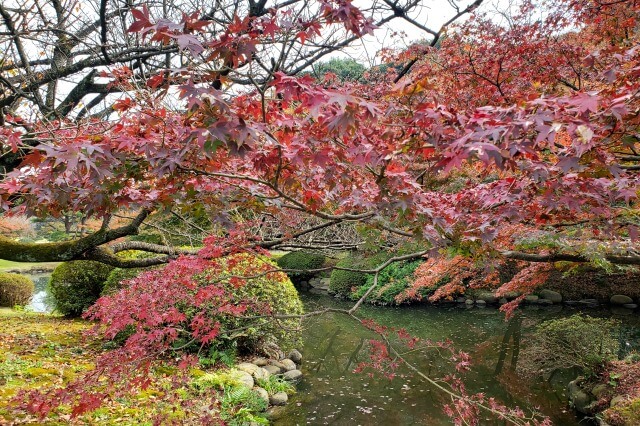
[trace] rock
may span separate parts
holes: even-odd
[[[610,403],[610,407],[614,407],[614,406],[618,405],[624,401],[625,401],[625,397],[621,395],[620,395],[613,397]]]
[[[483,292],[478,294],[477,299],[486,303],[496,303],[497,299],[497,298],[493,293],[489,292]]]
[[[302,354],[297,350],[293,350],[289,353],[288,358],[290,359],[296,363],[296,364],[300,364],[302,360]]]
[[[236,367],[236,369],[243,371],[251,375],[253,375],[254,372],[260,368],[256,365],[251,363],[244,362],[239,364]]]
[[[502,305],[508,303],[508,302],[507,298],[503,297],[501,298],[500,298],[498,302]]]
[[[271,405],[277,406],[281,406],[286,404],[288,400],[288,395],[284,392],[278,392],[274,394],[269,398]]]
[[[534,304],[538,302],[539,298],[539,296],[535,295],[527,295],[525,298],[525,302],[527,303]]]
[[[465,302],[466,305],[473,305],[474,303],[473,299],[466,299]]]
[[[557,292],[552,290],[545,289],[540,292],[540,297],[549,300],[553,303],[561,303],[562,301],[562,296],[561,294]]]
[[[519,297],[521,294],[520,292],[512,291],[508,292],[507,291],[504,295],[505,298],[509,301],[513,300]]]
[[[580,302],[576,300],[568,300],[564,302],[564,303],[569,306],[575,306],[580,304]]]
[[[599,399],[607,389],[608,388],[606,384],[602,383],[595,385],[591,392],[595,397]]]
[[[538,300],[538,304],[544,306],[553,305],[553,303],[552,301],[548,299],[543,298]]]
[[[484,300],[476,300],[476,302],[475,302],[478,307],[486,307],[487,302]]]
[[[583,390],[582,390],[578,384],[578,379],[577,379],[569,383],[567,390],[569,399],[571,403],[575,410],[581,413],[586,414],[590,414],[590,410],[587,408],[591,402],[591,399],[587,393]]]
[[[634,300],[630,297],[625,295],[612,295],[610,299],[610,303],[613,305],[619,305],[632,304]]]
[[[628,304],[624,304],[623,307],[629,309],[635,309],[639,306],[638,305],[634,303],[630,303]]]
[[[286,359],[284,359],[280,361],[285,367],[286,371],[296,370],[296,364],[294,361],[284,358]]]
[[[269,361],[268,359],[261,357],[257,358],[256,358],[251,362],[255,365],[261,367],[268,365]]]
[[[599,306],[599,303],[597,299],[582,299],[577,303],[581,306],[588,307],[595,307]]]
[[[274,360],[271,360],[269,364],[275,366],[279,368],[281,372],[287,371],[287,369],[285,365],[282,362]]]
[[[328,290],[330,282],[330,278],[321,278],[319,282],[319,288]]]
[[[252,375],[256,380],[267,380],[270,376],[271,375],[269,371],[262,367],[258,367],[254,372]]]
[[[303,374],[300,370],[291,370],[284,373],[284,378],[289,381],[297,382],[301,379]]]
[[[458,297],[456,300],[457,303],[465,303],[466,299],[463,297]]]
[[[262,367],[272,375],[276,375],[282,373],[282,369],[281,368],[274,365],[268,365],[264,367]]]
[[[246,386],[253,389],[254,383],[255,385],[254,380],[250,373],[240,370],[235,370],[233,374],[233,377]]]
[[[270,401],[269,395],[267,391],[264,388],[260,387],[255,387],[253,390],[268,404]]]

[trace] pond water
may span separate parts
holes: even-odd
[[[305,324],[302,371],[306,375],[289,403],[274,415],[274,425],[451,425],[451,421],[443,412],[444,395],[419,378],[400,368],[396,377],[390,380],[378,374],[353,373],[357,364],[368,359],[367,340],[377,337],[344,315],[331,313],[309,319]],[[545,308],[524,308],[510,321],[505,321],[504,314],[493,308],[437,307],[426,306],[398,308],[363,306],[359,312],[360,317],[371,318],[383,325],[406,329],[417,338],[437,340],[451,339],[456,347],[471,354],[473,364],[470,372],[465,373],[464,380],[469,393],[483,392],[510,407],[519,406],[526,411],[535,409],[547,416],[557,425],[584,425],[590,423],[577,417],[573,410],[568,407],[565,389],[568,383],[576,377],[577,371],[567,371],[552,375],[551,379],[528,380],[518,375],[519,350],[535,326],[546,320],[568,316],[579,311],[573,308],[557,306]],[[638,347],[638,333],[639,317],[628,312],[590,309],[587,313],[596,316],[620,318],[622,325],[618,336],[625,351]],[[426,374],[432,377],[443,377],[453,370],[432,351],[421,353],[411,353],[406,356]],[[302,294],[307,312],[322,307],[350,307],[349,303],[339,301],[327,296]],[[481,425],[504,425],[504,421],[487,418],[481,421]]]
[[[35,285],[34,295],[26,308],[35,312],[39,312],[48,313],[53,311],[53,305],[48,291],[47,290],[48,282],[51,276],[51,273],[42,273],[38,274],[24,274],[32,279]]]

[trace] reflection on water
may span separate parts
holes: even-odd
[[[306,376],[298,387],[298,392],[283,409],[275,414],[274,421],[275,425],[451,425],[450,421],[442,411],[442,405],[447,402],[443,395],[401,368],[398,376],[390,380],[379,374],[352,373],[358,363],[368,360],[367,340],[376,337],[371,332],[355,325],[352,320],[341,314],[329,314],[307,320],[305,327],[302,369]],[[470,393],[483,392],[510,407],[518,406],[530,410],[536,408],[559,425],[578,425],[579,421],[568,407],[564,390],[568,382],[575,377],[575,371],[561,372],[546,380],[528,381],[518,376],[516,371],[521,345],[526,344],[526,337],[539,322],[574,314],[576,310],[557,306],[543,309],[524,309],[510,321],[506,322],[502,313],[492,308],[437,307],[381,308],[368,306],[361,308],[360,316],[374,319],[381,324],[398,328],[403,327],[412,335],[425,339],[440,340],[451,339],[456,347],[471,354],[473,362],[472,370],[465,375],[465,383]],[[425,373],[433,377],[442,377],[451,372],[451,367],[434,351],[420,353],[407,353],[407,357]],[[320,306],[346,307],[351,305],[326,296],[302,294],[308,312]],[[620,317],[627,329],[634,329],[640,322],[636,315]],[[481,421],[481,425],[504,425],[504,421],[487,418]],[[607,311],[591,311],[589,315],[612,315]],[[635,339],[622,342],[628,348],[636,346]]]
[[[48,283],[51,273],[28,275],[33,281],[35,285],[34,294],[30,302],[27,306],[27,308],[35,312],[42,312],[47,313],[52,312],[53,306],[50,295],[47,290]]]

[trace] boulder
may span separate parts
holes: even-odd
[[[327,290],[329,289],[330,279],[331,278],[323,278],[319,280],[319,284],[318,288],[322,289]]]
[[[239,381],[241,383],[246,386],[253,389],[254,383],[255,385],[254,380],[250,373],[240,370],[234,370],[233,377]]]
[[[545,289],[540,292],[540,297],[549,300],[553,303],[561,303],[562,301],[562,296],[561,294],[557,292],[552,290]]]
[[[262,367],[258,367],[258,369],[256,369],[252,375],[256,380],[267,380],[270,376],[271,375],[269,371]]]
[[[504,297],[509,301],[513,300],[517,298],[521,295],[521,293],[516,291],[509,291],[504,294]]]
[[[485,302],[486,303],[496,303],[497,301],[497,297],[491,292],[482,292],[477,295],[477,299]]]
[[[285,359],[287,358],[284,359],[279,362],[282,363],[285,367],[286,371],[296,370],[296,363],[289,359]]]
[[[303,374],[300,370],[291,370],[284,373],[284,378],[289,381],[297,382],[301,379]]]
[[[296,363],[296,364],[300,364],[302,360],[302,354],[297,350],[293,350],[289,353],[288,358],[290,359]]]
[[[553,305],[553,302],[551,300],[544,298],[540,299],[539,299],[537,303],[544,306]]]
[[[281,368],[274,365],[268,365],[264,367],[262,367],[272,375],[276,375],[282,373],[282,372]]]
[[[527,303],[534,304],[538,302],[539,298],[539,296],[535,295],[527,295],[525,298],[525,302]]]
[[[619,395],[612,398],[612,400],[610,402],[610,407],[613,407],[625,401],[625,396]]]
[[[475,302],[478,307],[486,307],[487,303],[486,301],[482,300],[476,300],[476,302]]]
[[[624,304],[623,307],[629,309],[635,309],[639,306],[638,305],[634,303],[630,303],[628,304]]]
[[[458,297],[456,300],[457,303],[461,303],[461,304],[465,303],[466,299],[463,297]]]
[[[466,299],[465,302],[466,305],[472,305],[474,304],[474,300],[472,299]]]
[[[281,372],[287,371],[287,369],[285,365],[282,362],[274,360],[272,360],[268,363],[271,365],[275,366],[279,368]]]
[[[590,411],[588,407],[591,402],[591,398],[589,396],[578,384],[578,379],[577,379],[569,383],[567,390],[569,399],[574,409],[579,412],[585,414],[590,414]]]
[[[501,298],[500,298],[498,302],[502,305],[508,303],[508,302],[507,298],[503,297]]]
[[[253,390],[259,395],[261,399],[265,400],[266,403],[269,404],[270,400],[268,392],[263,388],[261,387],[255,387]]]
[[[278,392],[270,396],[269,401],[271,405],[278,406],[286,405],[286,404],[288,400],[288,395],[284,392]]]
[[[630,297],[625,295],[612,295],[610,299],[610,303],[613,305],[619,305],[632,304],[634,300]]]

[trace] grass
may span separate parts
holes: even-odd
[[[35,268],[42,268],[46,267],[52,269],[59,264],[58,263],[50,262],[39,263],[23,262],[14,262],[0,259],[0,271],[5,270],[29,270]]]

